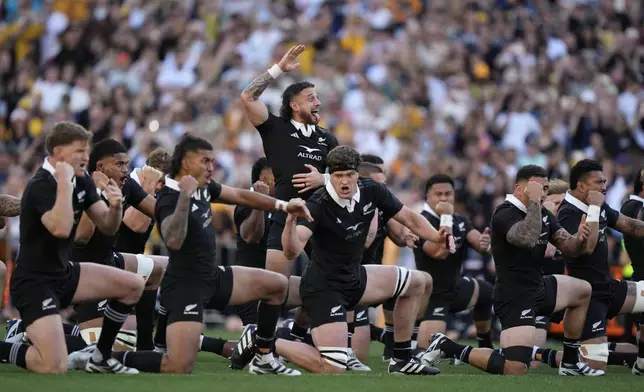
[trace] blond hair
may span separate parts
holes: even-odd
[[[562,180],[558,179],[554,179],[549,181],[548,195],[554,195],[563,194],[567,192],[570,188],[568,183]]]

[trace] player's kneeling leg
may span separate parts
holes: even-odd
[[[494,374],[517,375],[523,375],[527,374],[532,358],[533,347],[521,346],[510,346],[502,350],[504,361],[502,373],[495,373],[499,370],[496,366]],[[491,356],[489,360],[493,360]],[[492,364],[488,363],[489,367]]]

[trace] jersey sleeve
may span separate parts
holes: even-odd
[[[244,206],[236,206],[233,215],[234,223],[238,234],[240,231],[241,226],[245,220],[249,218],[252,212],[252,209]]]
[[[333,133],[329,132],[328,131],[327,143],[329,151],[330,151],[339,145],[339,143],[336,137]]]
[[[158,198],[155,207],[155,219],[159,225],[159,229],[163,221],[169,216],[173,214],[178,200],[178,193],[162,193]]]
[[[22,198],[21,202],[21,206],[27,206],[31,208],[35,208],[39,215],[42,215],[53,208],[56,200],[56,188],[51,186],[46,180],[39,180],[31,183]]]
[[[256,128],[262,137],[263,136],[269,133],[275,129],[278,121],[278,117],[270,113],[269,114],[267,120],[265,121],[261,124],[257,126],[256,127]]]
[[[403,207],[402,202],[395,196],[383,185],[374,181],[372,184],[373,195],[374,197],[375,206],[378,210],[383,212],[383,220],[386,222],[398,213]]]
[[[315,201],[310,200],[305,203],[314,221],[309,222],[305,219],[301,218],[298,219],[297,224],[299,226],[304,226],[308,228],[314,233],[316,226],[319,222],[318,222],[321,217],[321,207],[319,203]]]
[[[559,223],[566,231],[572,235],[576,234],[578,230],[581,220],[582,214],[575,213],[572,208],[564,208],[559,210],[557,217]]]
[[[218,199],[221,193],[222,189],[222,185],[216,182],[211,180],[208,185],[207,188],[210,195],[211,201]]]
[[[465,227],[465,232],[466,234],[475,229],[474,228],[471,222],[468,218],[464,216],[460,216]]]
[[[558,220],[556,216],[549,211],[545,209],[541,209],[547,214],[549,223],[549,236],[552,237],[555,233],[561,229],[562,229],[562,227]]]
[[[494,232],[502,233],[503,236],[506,237],[511,228],[517,223],[524,219],[524,215],[519,213],[515,208],[501,208],[492,216],[491,226],[491,230]]]
[[[128,184],[129,190],[128,198],[127,200],[128,204],[134,207],[138,207],[141,202],[148,196],[147,192],[135,181],[128,179]]]
[[[606,203],[604,203],[602,207],[602,208],[606,213],[606,217],[607,225],[611,228],[616,229],[617,221],[619,217],[619,212],[613,209]]]
[[[86,174],[83,178],[83,182],[85,187],[86,193],[84,208],[87,212],[92,205],[101,200],[100,196],[98,193],[97,188],[94,182],[89,174]]]

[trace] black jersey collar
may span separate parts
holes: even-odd
[[[304,136],[309,137],[312,135],[315,130],[315,125],[308,124],[304,124],[291,119],[290,121],[295,128],[301,132]]]
[[[52,166],[47,157],[46,157],[42,166],[42,168],[49,172],[56,181],[55,170],[56,169]],[[76,184],[76,176],[74,176],[72,180],[73,187],[75,188]]]
[[[505,200],[509,202],[515,206],[517,208],[523,212],[527,214],[527,209],[525,205],[517,198],[512,194],[507,194]]]
[[[330,181],[326,183],[325,187],[327,191],[334,201],[341,207],[346,208],[350,213],[353,212],[356,203],[360,202],[360,190],[358,186],[357,191],[350,200],[340,198],[333,187]]]
[[[635,200],[640,202],[644,204],[644,198],[642,198],[636,195],[630,195],[629,199],[631,200]]]
[[[439,215],[425,202],[423,207],[423,211],[425,211],[432,215],[433,216],[440,219]]]
[[[585,213],[588,213],[588,205],[587,205],[578,199],[567,192],[564,199],[566,201]]]

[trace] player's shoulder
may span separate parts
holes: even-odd
[[[517,209],[516,208],[513,204],[506,200],[502,203],[496,207],[493,213],[493,217],[497,215],[501,215],[510,213],[515,212],[513,211]]]
[[[167,186],[164,186],[161,190],[157,192],[157,202],[160,202],[165,199],[171,198],[178,197],[179,193],[179,191],[173,189]]]
[[[557,212],[557,216],[564,216],[576,213],[577,210],[578,212],[578,208],[571,203],[564,199],[560,205],[559,208]]]
[[[629,216],[632,218],[634,218],[642,207],[643,205],[641,201],[632,199],[628,199],[622,206],[620,210],[624,215]]]
[[[378,182],[370,178],[363,177],[359,177],[358,180],[358,187],[361,191],[362,192],[363,190],[368,191],[375,189],[384,188],[382,187],[387,188],[385,186]]]
[[[39,168],[27,183],[25,190],[25,193],[36,190],[37,191],[49,188],[54,189],[56,188],[56,181],[54,177],[46,170],[42,168]]]
[[[314,191],[313,193],[307,200],[307,202],[310,202],[320,204],[328,200],[331,200],[331,197],[327,190],[325,186],[323,186]]]

